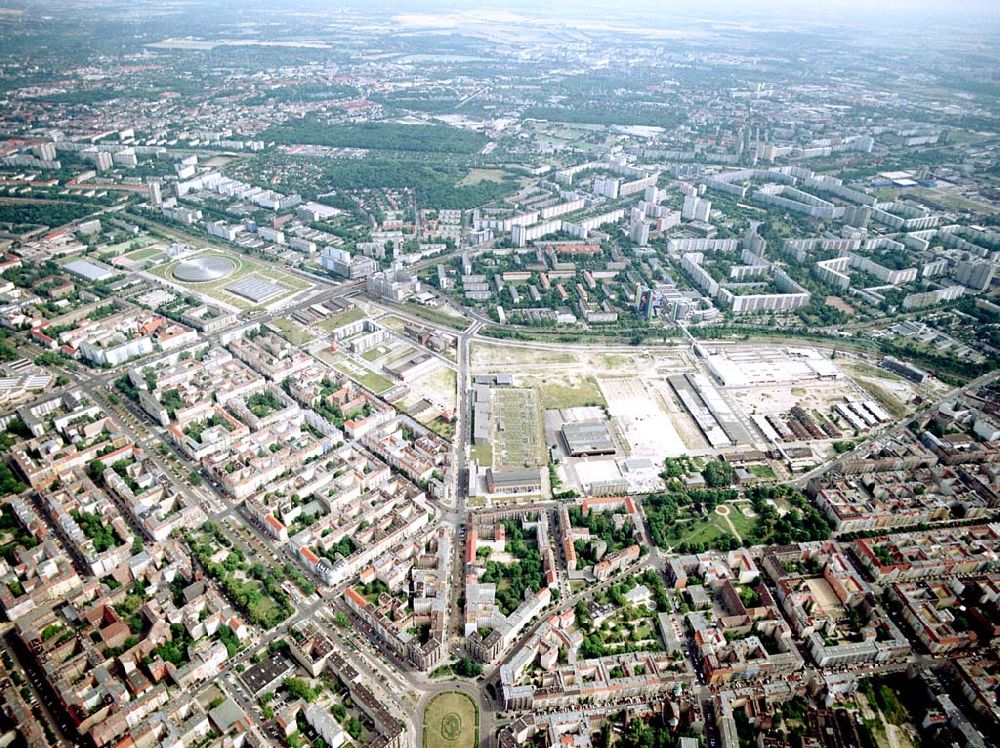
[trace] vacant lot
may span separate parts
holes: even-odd
[[[457,376],[455,370],[446,367],[442,367],[413,383],[413,388],[432,402],[439,403],[450,410],[454,410],[456,406]]]
[[[407,314],[422,319],[431,324],[450,328],[454,330],[464,330],[471,320],[447,306],[432,307],[411,303],[405,305],[399,305],[383,302],[384,306],[394,308],[401,308]]]
[[[541,375],[524,376],[519,378],[519,385],[533,388],[537,391],[543,410],[590,406],[604,406],[606,403],[595,378],[590,375],[574,371],[570,373],[556,372],[547,372]]]
[[[445,692],[434,697],[427,706],[424,714],[423,737],[423,748],[474,748],[478,745],[479,719],[477,708],[471,699],[464,694],[456,692]]]
[[[898,419],[905,417],[909,410],[906,404],[900,399],[896,393],[869,379],[857,377],[854,382],[863,390],[877,401],[894,417]]]
[[[577,364],[577,357],[570,351],[557,351],[488,343],[477,341],[472,345],[471,354],[471,365],[478,370],[487,371],[503,371],[525,364]]]
[[[825,298],[825,305],[831,307],[838,309],[846,314],[853,315],[856,311],[853,306],[841,297],[832,295]]]

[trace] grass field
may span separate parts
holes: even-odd
[[[304,345],[312,341],[315,337],[310,334],[299,324],[287,318],[280,318],[272,321],[270,324],[277,328],[282,336],[292,344],[298,346]]]
[[[475,185],[485,181],[489,181],[498,183],[503,181],[505,176],[508,176],[506,171],[495,169],[486,169],[472,168],[469,173],[455,184],[458,187]]]
[[[147,247],[142,249],[127,253],[123,257],[136,262],[149,259],[161,254],[161,250],[157,247]]]
[[[900,381],[900,377],[884,369],[865,363],[853,363],[846,367],[853,373],[893,381]]]
[[[388,315],[379,319],[379,323],[386,328],[400,333],[409,323],[398,317],[393,315]]]
[[[712,548],[722,537],[732,536],[732,532],[725,518],[713,512],[706,516],[698,516],[687,514],[682,515],[686,520],[677,522],[672,533],[671,544],[675,547],[682,543],[697,544]],[[757,518],[748,518],[741,512],[739,504],[729,504],[729,519],[740,536],[745,538],[751,533],[757,522]]]
[[[369,370],[359,366],[356,366],[348,362],[342,362],[340,363],[335,363],[334,367],[339,371],[373,392],[379,394],[392,386],[392,382],[385,378]]]
[[[468,318],[455,312],[450,311],[447,307],[433,308],[413,303],[402,305],[383,301],[383,306],[400,309],[407,314],[421,319],[427,322],[456,330],[464,330],[470,322]]]
[[[425,425],[441,437],[450,441],[454,438],[456,427],[454,423],[447,422],[440,418],[437,418]]]
[[[484,342],[477,340],[472,344],[471,355],[471,366],[478,368],[505,367],[522,364],[577,364],[577,357],[570,352],[542,350]]]
[[[519,383],[523,386],[536,388],[542,409],[560,409],[584,406],[604,406],[606,402],[594,377],[588,376],[548,374],[543,377],[522,377]]]
[[[339,314],[333,315],[319,322],[316,326],[321,329],[328,332],[332,331],[340,327],[364,318],[366,314],[360,307],[352,307]]]
[[[483,466],[492,466],[492,446],[488,444],[477,444],[470,447],[470,456],[477,461]]]
[[[679,523],[677,527],[680,531],[674,544],[676,546],[682,543],[695,544],[711,547],[721,538],[731,533],[722,524],[721,518],[713,516],[709,518],[699,518],[689,522]]]
[[[478,710],[471,698],[464,694],[456,692],[445,692],[433,697],[425,709],[423,729],[423,748],[477,748],[479,741],[479,719]]]
[[[132,238],[116,244],[104,246],[98,250],[97,254],[100,259],[106,259],[122,255],[134,260],[140,260],[156,254],[159,249],[148,246],[157,243],[156,238],[149,236],[142,236]]]
[[[753,531],[758,521],[756,517],[748,517],[744,515],[742,508],[746,504],[729,504],[729,519],[739,534],[744,537]],[[727,528],[725,521],[720,519],[720,525]]]
[[[401,344],[393,341],[383,347],[387,348],[382,354],[387,359],[382,362],[385,365],[390,365],[405,359],[409,357],[416,352],[415,348],[407,344]],[[361,357],[374,362],[374,359],[368,359],[364,356]]]

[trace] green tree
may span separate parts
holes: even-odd
[[[284,686],[291,696],[311,703],[319,696],[319,689],[315,689],[309,686],[307,682],[303,679],[295,677],[288,677],[284,682]]]
[[[107,467],[100,459],[96,459],[88,463],[86,471],[88,476],[92,481],[97,482],[101,481],[104,473]]]
[[[463,657],[454,667],[455,673],[463,677],[472,678],[477,677],[483,673],[483,666],[468,657]]]

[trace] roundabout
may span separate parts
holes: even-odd
[[[471,697],[458,691],[445,691],[435,695],[427,702],[423,716],[422,745],[426,748],[477,748],[479,741],[479,715],[477,706]]]

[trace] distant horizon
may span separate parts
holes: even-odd
[[[541,6],[531,0],[500,0],[487,4],[468,0],[281,0],[277,3],[266,0],[194,0],[173,6],[158,4],[157,8],[181,13],[190,8],[225,8],[252,11],[264,8],[274,10],[279,7],[316,10],[318,5],[331,13],[340,7],[388,14],[424,13],[443,16],[449,12],[508,13],[525,16],[560,17],[581,21],[599,21],[612,24],[617,20],[644,17],[653,27],[666,20],[744,23],[748,21],[780,18],[824,24],[862,22],[866,19],[879,19],[907,26],[926,18],[945,19],[955,22],[1000,23],[1000,4],[983,0],[958,0],[948,3],[925,0],[888,0],[876,3],[865,0],[830,0],[820,5],[805,4],[791,0],[673,0],[667,3],[645,0],[624,5],[603,0],[559,1]],[[65,7],[63,3],[46,0],[23,0],[8,5],[13,11],[21,7],[38,11]],[[121,6],[121,0],[95,0],[87,6],[95,9]],[[140,7],[145,3],[135,3],[129,7]]]
[[[541,6],[531,0],[501,0],[486,4],[469,0],[345,0],[344,5],[387,9],[399,8],[399,12],[425,12],[445,13],[449,10],[457,11],[508,12],[531,16],[554,16],[580,20],[613,23],[616,19],[646,16],[654,26],[659,19],[702,20],[716,22],[727,20],[737,22],[758,19],[788,18],[793,19],[814,19],[818,22],[855,21],[866,18],[896,19],[904,26],[926,16],[984,20],[984,16],[995,21],[1000,21],[1000,4],[978,0],[959,0],[948,4],[927,0],[890,0],[874,3],[869,0],[830,0],[818,6],[810,6],[794,0],[718,0],[674,0],[664,3],[653,0],[642,0],[624,5],[603,0],[563,0]],[[312,0],[293,0],[284,4],[294,7],[310,5]],[[206,0],[205,5],[214,4]]]

